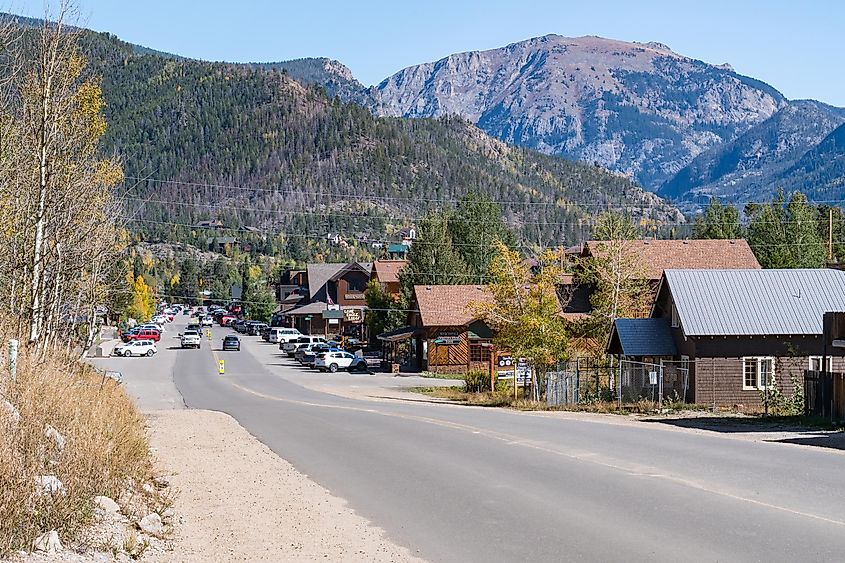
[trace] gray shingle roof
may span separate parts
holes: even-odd
[[[669,322],[663,318],[646,318],[644,319],[616,319],[613,330],[618,338],[623,354],[627,356],[677,356],[677,350],[673,339]]]
[[[347,267],[355,265],[357,263],[315,263],[307,264],[308,284],[310,297],[313,298],[326,283]],[[369,274],[372,268],[372,263],[362,262],[357,264],[365,272]]]
[[[845,311],[845,272],[831,269],[773,269],[769,270],[666,270],[664,280],[672,294],[686,336],[728,335],[769,335],[822,334],[822,318],[826,311]]]

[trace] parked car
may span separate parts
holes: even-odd
[[[232,326],[237,332],[242,333],[246,330],[245,329],[247,321],[242,319],[237,319],[239,320],[235,320]]]
[[[157,329],[143,328],[141,329],[134,330],[124,333],[121,338],[125,342],[136,340],[149,340],[157,342],[161,339],[161,333]]]
[[[115,347],[113,353],[114,355],[127,357],[136,356],[145,356],[150,357],[154,355],[157,351],[155,344],[152,340],[131,340]]]
[[[318,356],[324,353],[341,352],[340,348],[331,347],[326,344],[315,344],[307,351],[302,354],[302,358],[300,362],[303,366],[311,368],[315,367],[315,362]]]
[[[302,344],[306,344],[325,343],[325,337],[315,336],[301,335],[297,338],[286,341],[280,341],[280,349],[287,353],[288,357],[295,357],[295,353]]]
[[[263,328],[267,326],[265,323],[258,321],[251,321],[248,326],[248,330],[247,334],[254,336],[260,336]]]
[[[266,325],[261,328],[260,333],[261,338],[265,341],[269,342],[269,337],[271,329],[270,325]]]
[[[234,335],[226,335],[223,340],[223,345],[222,347],[223,351],[240,351],[240,341],[238,337]]]
[[[195,331],[186,331],[180,335],[181,343],[181,348],[195,348],[199,349],[201,346],[201,337],[199,333]]]
[[[311,352],[316,343],[299,343],[296,348],[293,355],[294,359],[302,365],[304,355]]]
[[[372,366],[368,360],[368,359],[364,357],[354,356],[354,358],[350,364],[347,368],[347,371],[351,372],[360,371],[365,371],[371,374],[373,373]],[[379,362],[376,366],[377,368],[380,364],[380,358]]]
[[[161,325],[156,323],[150,322],[152,323],[146,323],[135,328],[142,329],[148,329],[157,330],[162,333],[167,332],[165,328]]]
[[[235,316],[225,314],[220,317],[219,323],[220,325],[225,327],[232,326],[235,321],[237,320]]]
[[[280,344],[291,340],[295,340],[302,336],[298,329],[293,328],[271,327],[268,336],[268,342],[275,344]]]
[[[321,371],[328,371],[334,373],[341,369],[347,369],[357,357],[352,354],[344,351],[328,351],[317,354],[314,363],[314,367]]]

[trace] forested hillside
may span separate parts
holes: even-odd
[[[213,234],[189,228],[201,219],[219,219],[226,227],[253,226],[269,236],[268,250],[304,260],[314,254],[329,233],[339,233],[347,239],[385,240],[393,230],[412,223],[430,208],[449,205],[469,191],[479,191],[503,203],[507,220],[527,241],[558,244],[573,241],[588,233],[592,212],[603,208],[626,209],[639,220],[679,221],[677,211],[623,177],[599,168],[508,146],[485,135],[467,122],[453,118],[429,119],[374,118],[366,109],[328,97],[322,88],[304,86],[277,69],[189,60],[146,53],[109,35],[85,32],[82,42],[91,72],[101,75],[108,125],[103,151],[120,155],[126,174],[127,215],[142,238],[204,243]]]

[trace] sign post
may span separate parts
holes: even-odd
[[[225,360],[221,359],[219,360],[218,361],[218,369],[219,375],[224,375],[225,370],[224,365],[224,361]]]

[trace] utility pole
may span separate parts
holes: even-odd
[[[829,210],[829,214],[828,235],[828,262],[833,262],[833,236],[832,232],[833,226],[833,209],[832,206]]]

